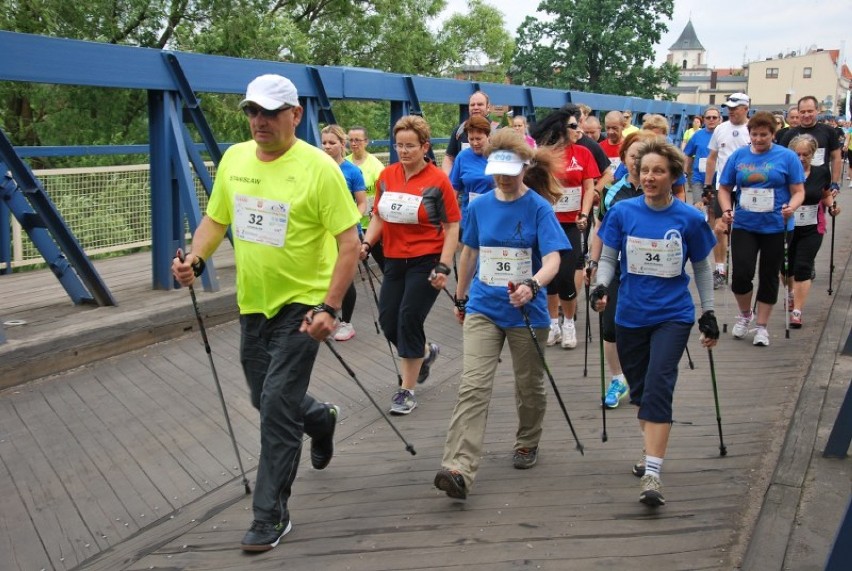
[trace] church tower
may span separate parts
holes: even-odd
[[[706,55],[706,51],[698,39],[692,23],[690,19],[679,37],[671,46],[667,58],[668,62],[678,67],[682,76],[687,75],[702,75],[707,73]]]

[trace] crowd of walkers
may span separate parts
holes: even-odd
[[[835,200],[841,179],[842,154],[851,142],[817,117],[818,100],[806,96],[782,117],[762,110],[749,115],[750,97],[740,92],[694,118],[680,146],[675,145],[667,118],[646,114],[639,129],[630,111],[613,110],[599,117],[586,107],[568,104],[532,124],[517,115],[509,128],[499,128],[489,118],[491,100],[479,90],[469,98],[469,116],[453,129],[441,167],[433,163],[431,127],[422,116],[404,116],[393,126],[391,144],[398,160],[387,166],[368,152],[368,129],[329,125],[321,130],[322,152],[295,137],[303,113],[294,84],[280,75],[255,77],[240,105],[251,127],[252,140],[230,147],[222,159],[207,212],[193,237],[191,252],[174,259],[173,271],[180,284],[191,285],[230,228],[233,232],[241,329],[240,357],[253,404],[260,412],[261,448],[253,505],[254,519],[240,546],[247,551],[271,550],[292,527],[287,506],[305,434],[310,436],[312,467],[323,470],[332,459],[339,406],[317,401],[306,392],[319,344],[352,340],[358,270],[381,283],[375,302],[381,332],[387,339],[399,384],[390,395],[389,413],[408,416],[418,405],[415,389],[428,378],[442,349],[426,335],[425,322],[442,291],[453,298],[455,318],[463,328],[462,373],[434,486],[454,499],[466,499],[473,488],[482,456],[489,405],[503,346],[508,343],[518,416],[511,464],[521,470],[537,465],[547,401],[546,374],[568,419],[548,364],[548,345],[570,350],[577,348],[578,293],[585,289],[586,308],[599,313],[601,348],[611,376],[606,387],[602,362],[600,405],[604,413],[626,399],[635,406],[643,445],[638,462],[627,469],[640,478],[639,501],[654,508],[665,504],[661,474],[670,435],[679,364],[697,320],[701,345],[710,351],[720,339],[714,299],[729,287],[739,311],[731,335],[760,347],[770,346],[769,320],[782,286],[789,292],[782,301],[788,327],[800,328],[827,220],[840,212]],[[694,281],[699,307],[689,291]]]

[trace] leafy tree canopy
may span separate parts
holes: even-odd
[[[542,0],[537,9],[545,15],[541,19],[527,17],[518,30],[516,51],[511,72],[513,82],[518,83],[599,93],[630,95],[644,98],[673,97],[662,87],[666,84],[676,85],[678,77],[677,68],[669,64],[653,67],[654,48],[668,28],[666,22],[672,18],[674,0]]]
[[[146,47],[298,63],[368,67],[385,71],[447,77],[469,61],[487,63],[483,81],[504,78],[514,49],[512,38],[505,30],[501,13],[481,0],[469,0],[467,14],[453,14],[437,28],[436,21],[446,5],[446,0],[88,0],[82,3],[65,0],[0,0],[0,29],[53,36]],[[15,144],[31,145],[120,144],[147,142],[146,96],[145,92],[13,83],[0,84],[0,122]],[[204,94],[203,105],[219,141],[244,140],[249,132],[234,110],[235,97]],[[367,125],[378,139],[387,135],[388,104],[337,102],[334,107],[340,122],[347,126],[357,121]],[[428,116],[438,137],[457,119],[457,106],[439,106],[436,117]]]

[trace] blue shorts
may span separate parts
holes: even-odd
[[[665,322],[656,325],[638,328],[630,328],[616,325],[616,345],[623,372],[629,384],[631,403],[639,406],[638,419],[658,423],[670,423],[672,419],[672,405],[674,388],[677,380],[678,366],[684,352],[693,324],[681,322]]]

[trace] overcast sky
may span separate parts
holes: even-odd
[[[658,63],[664,62],[669,48],[679,36],[691,16],[699,40],[707,51],[708,65],[712,67],[740,67],[745,59],[751,61],[793,51],[806,50],[813,45],[826,49],[843,49],[842,41],[846,42],[845,51],[847,64],[852,68],[852,3],[848,0],[747,0],[726,5],[705,0],[675,0],[675,7],[668,33],[664,35],[656,50]],[[518,27],[527,16],[535,16],[538,0],[483,0],[498,9],[504,14],[507,28],[514,38]],[[467,0],[448,0],[447,14],[467,11]]]

